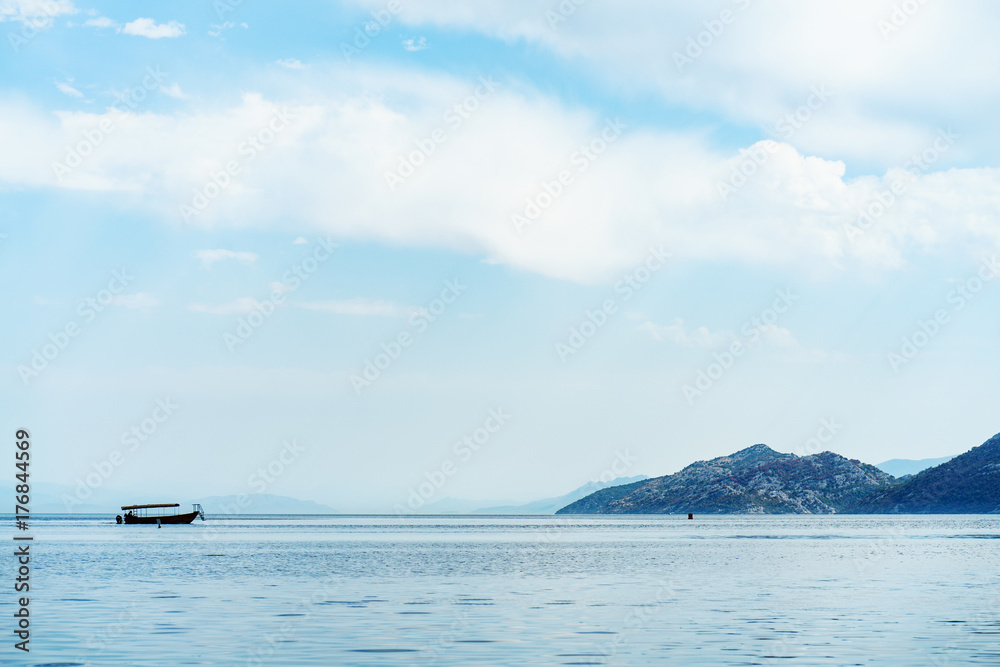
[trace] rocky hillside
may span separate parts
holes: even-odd
[[[993,513],[1000,512],[1000,433],[983,444],[938,466],[926,470],[893,487],[879,490],[858,502],[853,511],[861,513]]]
[[[605,488],[584,497],[557,511],[556,514],[565,513],[582,514],[599,513],[602,507],[627,495],[647,482],[647,479],[627,484],[614,486]]]
[[[847,511],[875,491],[890,487],[895,481],[890,475],[872,466],[828,452],[804,457],[779,453],[760,443],[725,457],[692,463],[678,473],[624,486],[605,489],[564,507],[558,514],[585,513],[698,513],[702,514],[831,513]]]

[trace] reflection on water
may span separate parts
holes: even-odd
[[[216,517],[188,526],[118,526],[112,517],[67,517],[36,519],[32,579],[32,650],[28,664],[161,665],[588,665],[695,664],[718,665],[1000,665],[1000,516],[882,516],[650,517]],[[10,610],[14,599],[7,594],[0,601]]]

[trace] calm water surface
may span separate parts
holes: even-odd
[[[291,516],[217,517],[188,526],[119,526],[107,517],[51,517],[33,520],[32,651],[26,663],[13,651],[9,633],[2,651],[5,664],[122,665],[893,665],[1000,665],[1000,516],[879,517],[827,516],[707,517],[454,517]],[[0,601],[7,619],[14,608],[10,590]]]

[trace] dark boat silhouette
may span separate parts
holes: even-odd
[[[178,502],[170,504],[151,504],[122,506],[124,517],[120,515],[116,517],[116,523],[135,524],[190,524],[197,516],[205,520],[204,512],[200,504],[193,504],[193,512],[176,514],[168,514],[163,510],[179,507]]]

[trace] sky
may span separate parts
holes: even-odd
[[[31,430],[35,481],[132,493],[140,503],[262,491],[313,500],[345,512],[404,512],[447,497],[521,502],[559,494],[604,475],[660,475],[758,443],[802,455],[828,450],[867,462],[960,454],[1000,431],[995,405],[1000,325],[1000,177],[998,6],[984,1],[702,2],[562,0],[470,3],[346,0],[283,5],[245,1],[116,3],[73,0],[0,0],[0,277],[5,285],[0,389],[4,428]]]

